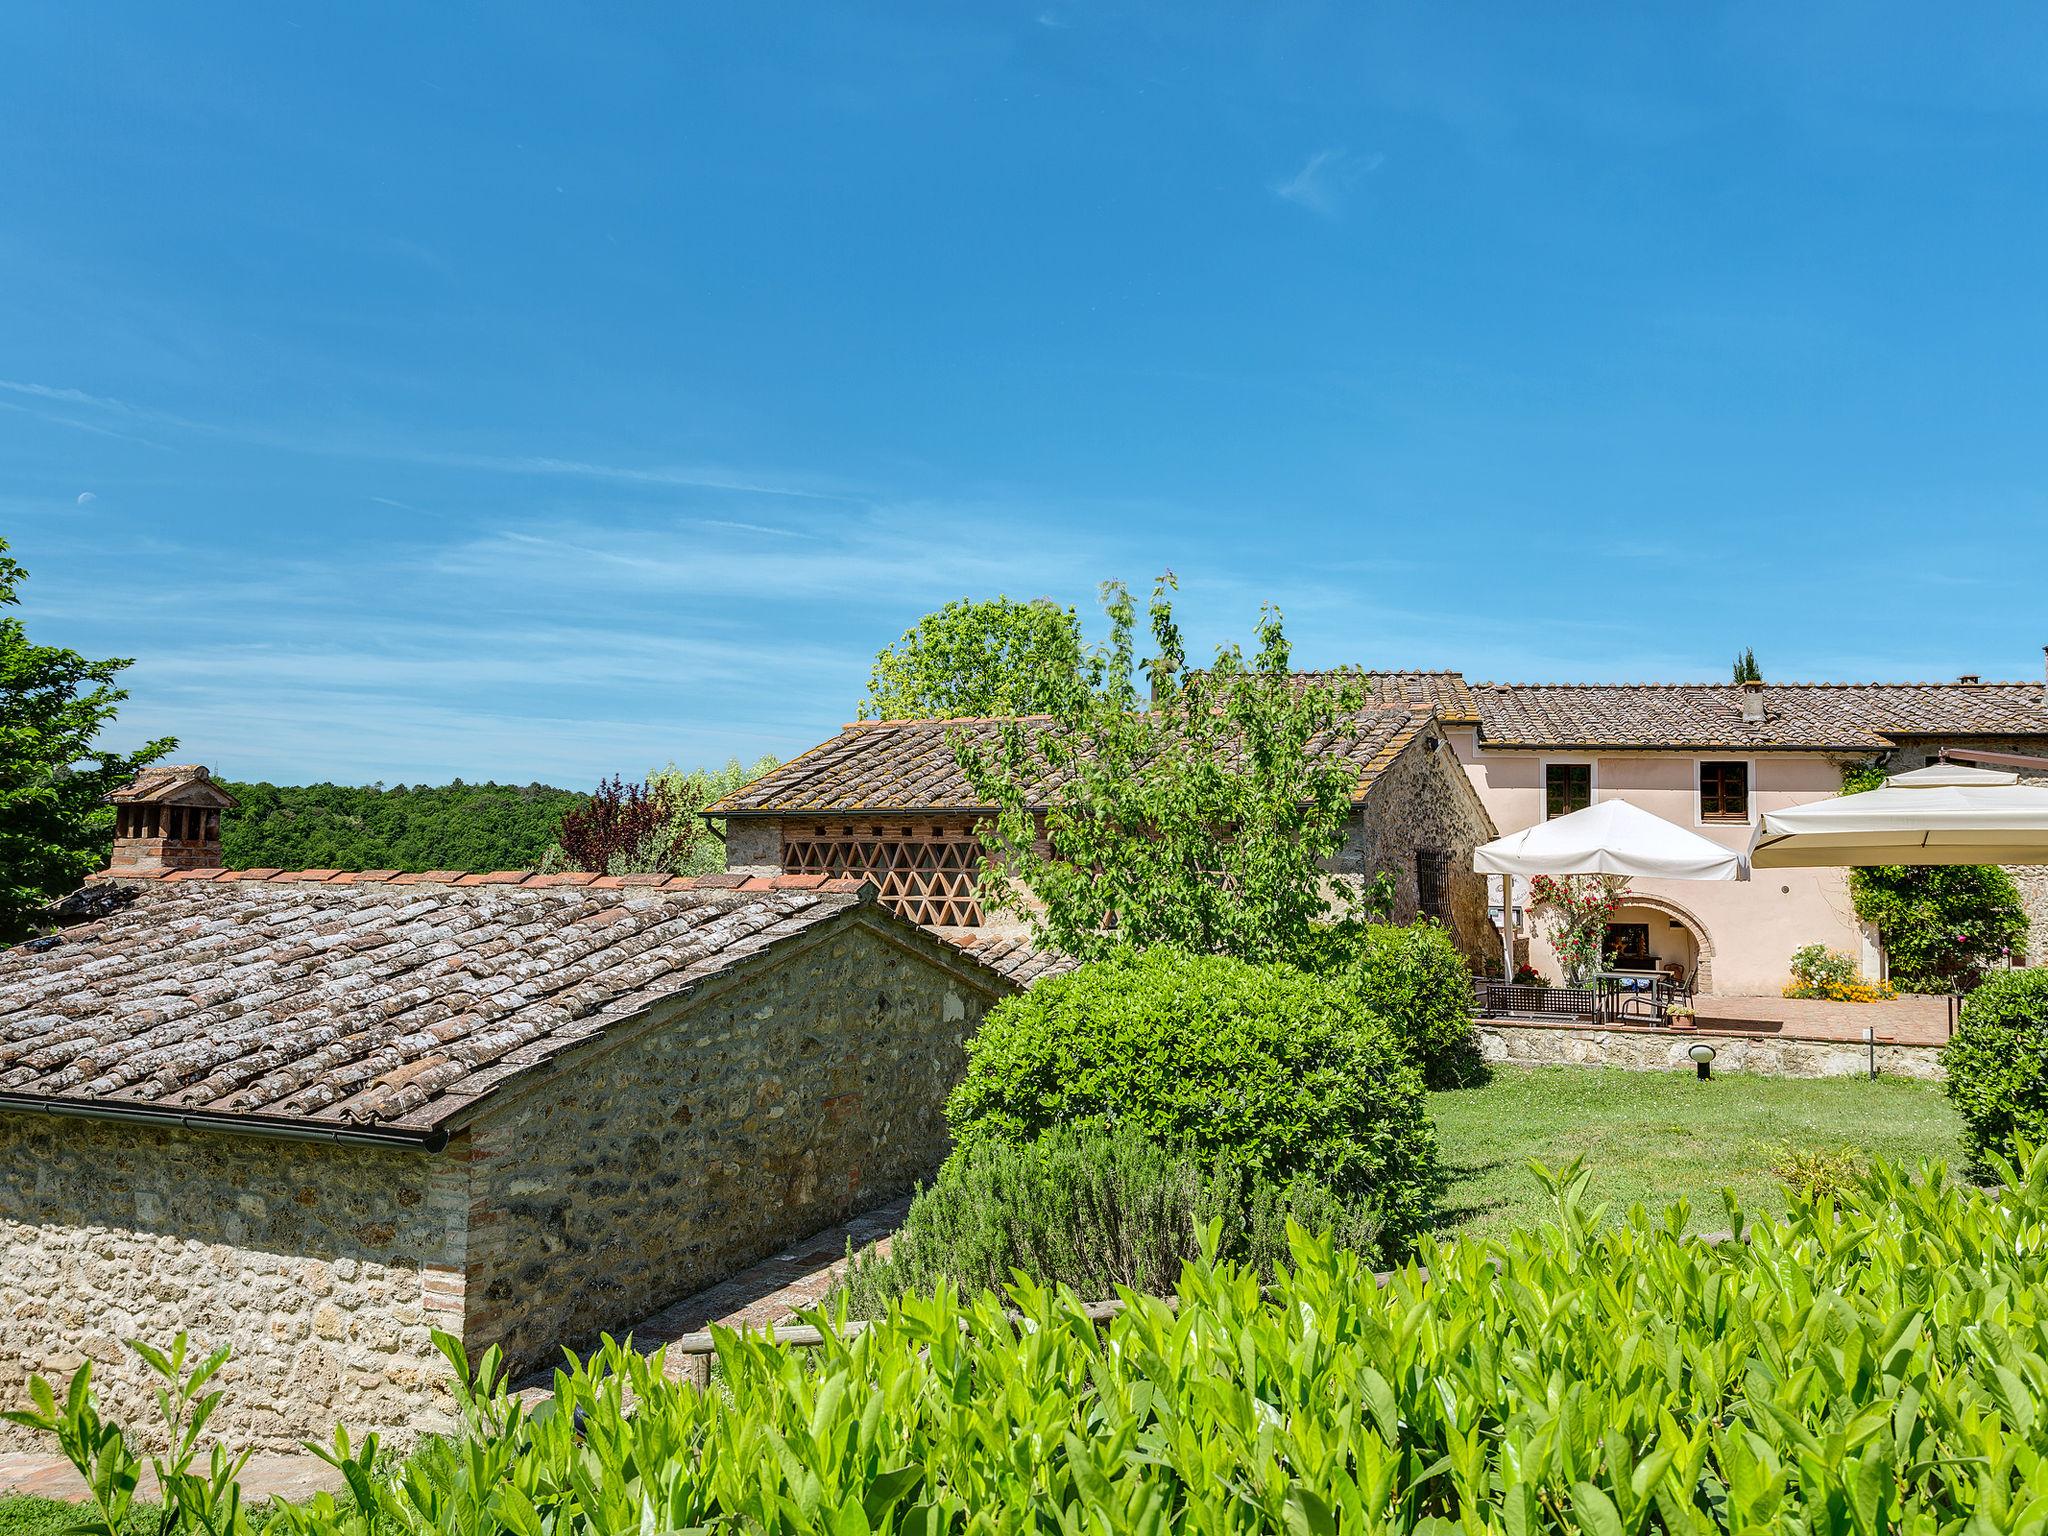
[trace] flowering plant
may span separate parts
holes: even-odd
[[[1534,921],[1542,927],[1565,972],[1567,985],[1581,986],[1590,974],[1599,968],[1607,925],[1626,899],[1629,881],[1625,876],[1602,874],[1598,875],[1536,876],[1531,881],[1528,908]]]

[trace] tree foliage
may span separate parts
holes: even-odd
[[[723,768],[684,770],[672,763],[650,775],[645,785],[624,785],[618,777],[603,783],[585,807],[565,815],[545,865],[614,875],[656,873],[696,875],[724,869],[722,822],[708,823],[701,812],[718,798],[780,765],[769,755],[748,766],[733,758]]]
[[[486,871],[539,867],[563,814],[588,799],[582,792],[543,785],[470,784],[459,780],[444,786],[279,786],[264,782],[222,782],[240,805],[222,816],[223,862],[233,869],[251,867]]]
[[[1732,681],[1736,684],[1764,681],[1752,648],[1747,648],[1742,652],[1734,660]]]
[[[1856,916],[1876,928],[1886,953],[1890,982],[1901,991],[1940,994],[1974,986],[1988,967],[2024,950],[2029,924],[2019,889],[2005,869],[1994,866],[1935,865],[1927,866],[1866,866],[1849,869],[1849,886]],[[1857,764],[1843,772],[1844,793],[1859,793],[1881,786],[1886,775],[1876,764]]]
[[[862,719],[946,718],[1040,713],[1075,683],[1082,666],[1082,638],[1076,613],[1045,598],[1022,602],[1001,596],[991,600],[960,599],[921,619],[895,643],[878,654],[859,714]]]
[[[22,938],[34,930],[36,916],[47,903],[75,889],[108,859],[115,817],[105,797],[174,747],[170,737],[152,741],[133,753],[108,752],[95,744],[127,695],[113,680],[132,663],[127,659],[90,660],[70,649],[34,644],[18,615],[0,614],[0,943]],[[0,610],[15,607],[27,573],[0,539]]]
[[[1363,699],[1361,683],[1307,684],[1294,675],[1280,614],[1268,607],[1257,625],[1257,650],[1249,660],[1236,645],[1221,648],[1207,671],[1190,670],[1170,604],[1171,576],[1156,585],[1148,613],[1156,654],[1139,667],[1133,601],[1120,582],[1103,587],[1110,638],[1046,704],[1047,722],[1010,722],[992,747],[957,737],[953,746],[969,786],[997,812],[982,834],[989,860],[988,903],[1024,915],[1040,943],[1084,959],[1161,944],[1193,953],[1287,960],[1319,953],[1318,923],[1356,920],[1360,898],[1355,886],[1328,878],[1321,862],[1342,849],[1359,770],[1334,751]],[[1141,692],[1140,670],[1150,682],[1150,708]]]

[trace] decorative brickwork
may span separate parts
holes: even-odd
[[[983,920],[979,892],[983,852],[972,817],[864,818],[853,821],[792,819],[781,828],[781,856],[786,873],[858,878],[875,883],[882,903],[915,923],[937,927],[978,927]]]

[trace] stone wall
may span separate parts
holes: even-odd
[[[647,1027],[608,1034],[603,1047],[492,1108],[468,1131],[471,1186],[465,1335],[473,1348],[497,1341],[516,1369],[542,1365],[607,1329],[617,1331],[791,1242],[905,1190],[936,1168],[949,1146],[942,1106],[964,1068],[963,1041],[1006,988],[936,940],[864,914],[820,929],[808,948],[793,940]]]
[[[1637,1070],[1696,1070],[1687,1053],[1692,1045],[1705,1040],[1717,1051],[1711,1070],[1795,1078],[1813,1078],[1867,1075],[1870,1065],[1870,1048],[1855,1042],[1805,1039],[1777,1034],[1747,1036],[1704,1031],[1507,1022],[1482,1019],[1475,1023],[1484,1059],[1493,1064],[1601,1066]],[[1879,1044],[1875,1048],[1878,1073],[1930,1081],[1942,1079],[1938,1046]]]
[[[227,1394],[213,1427],[230,1444],[289,1451],[338,1422],[408,1438],[449,1426],[444,1365],[428,1339],[431,1327],[460,1328],[460,1275],[467,1190],[460,1162],[419,1152],[188,1132],[108,1122],[0,1112],[0,1402],[21,1405],[32,1373],[61,1382],[89,1358],[107,1412],[134,1430],[154,1427],[148,1368],[123,1342],[134,1337],[166,1347],[180,1328],[189,1329],[196,1354],[227,1344],[235,1352],[219,1379]],[[0,1424],[0,1446],[48,1448],[32,1431]]]
[[[1433,725],[1423,732],[1374,781],[1347,834],[1347,844],[1334,863],[1338,873],[1364,880],[1384,870],[1395,878],[1396,896],[1392,920],[1401,923],[1413,922],[1419,911],[1418,855],[1428,850],[1446,855],[1448,923],[1467,959],[1497,967],[1501,941],[1489,918],[1486,880],[1472,869],[1473,849],[1497,835],[1454,752],[1441,742]]]
[[[780,821],[773,816],[731,817],[725,823],[725,867],[728,872],[761,875],[782,873]]]

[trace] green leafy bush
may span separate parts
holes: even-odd
[[[1558,1180],[1554,1223],[1493,1246],[1456,1242],[1380,1283],[1357,1257],[1306,1241],[1267,1291],[1250,1268],[1191,1264],[1173,1301],[1143,1297],[1099,1327],[1072,1292],[1022,1285],[1010,1295],[907,1297],[881,1322],[854,1333],[818,1312],[826,1341],[805,1351],[757,1333],[719,1337],[720,1389],[703,1394],[631,1349],[612,1344],[557,1374],[553,1410],[525,1414],[490,1353],[457,1386],[468,1429],[460,1457],[378,1478],[371,1448],[334,1445],[351,1490],[277,1510],[276,1536],[370,1536],[382,1532],[541,1536],[704,1530],[780,1533],[1300,1533],[1830,1533],[2041,1532],[2048,1520],[2048,1155],[1988,1195],[1930,1168],[1917,1180],[1880,1165],[1833,1203],[1804,1202],[1780,1220],[1728,1216],[1749,1240],[1716,1244],[1681,1235],[1685,1210],[1608,1225],[1584,1201],[1584,1173]],[[201,1526],[194,1510],[182,1536],[242,1536],[247,1521]]]
[[[2029,926],[2020,894],[2009,874],[1995,866],[1861,867],[1850,871],[1852,900],[1859,918],[1876,926],[1887,953],[1891,981],[1903,991],[1940,994],[1954,987],[1968,988],[1991,964],[2024,947]]]
[[[1438,1175],[1436,1146],[1419,1075],[1354,986],[1278,964],[1262,965],[1220,956],[1193,957],[1162,948],[1088,964],[998,1004],[968,1043],[968,1072],[949,1100],[948,1117],[959,1148],[1030,1139],[1056,1125],[1091,1122],[1128,1127],[1161,1146],[1206,1160],[1232,1158],[1258,1178],[1277,1185],[1313,1177],[1348,1204],[1373,1203],[1395,1244],[1423,1229]]]
[[[1963,1003],[1956,1033],[1941,1052],[1947,1094],[1965,1123],[1965,1142],[1976,1159],[2014,1152],[2018,1137],[2040,1146],[2048,1143],[2048,968],[1993,972]]]
[[[1474,1027],[1472,971],[1447,928],[1431,920],[1405,926],[1381,923],[1332,925],[1325,933],[1317,971],[1345,975],[1358,989],[1371,1011],[1388,1027],[1423,1074],[1427,1088],[1446,1089],[1474,1085],[1487,1077]]]
[[[1172,1153],[1127,1128],[1054,1127],[1030,1143],[988,1142],[949,1159],[933,1185],[919,1192],[885,1257],[870,1250],[855,1257],[843,1282],[853,1316],[876,1317],[904,1290],[929,1293],[944,1279],[966,1291],[1001,1290],[1019,1270],[1041,1284],[1064,1284],[1085,1297],[1109,1298],[1122,1286],[1157,1294],[1170,1292],[1184,1265],[1199,1254],[1202,1230],[1218,1223],[1218,1256],[1250,1265],[1269,1278],[1288,1258],[1287,1221],[1309,1230],[1333,1229],[1337,1245],[1377,1256],[1379,1224],[1370,1208],[1348,1208],[1312,1179],[1281,1186],[1255,1178],[1229,1159],[1207,1163]]]

